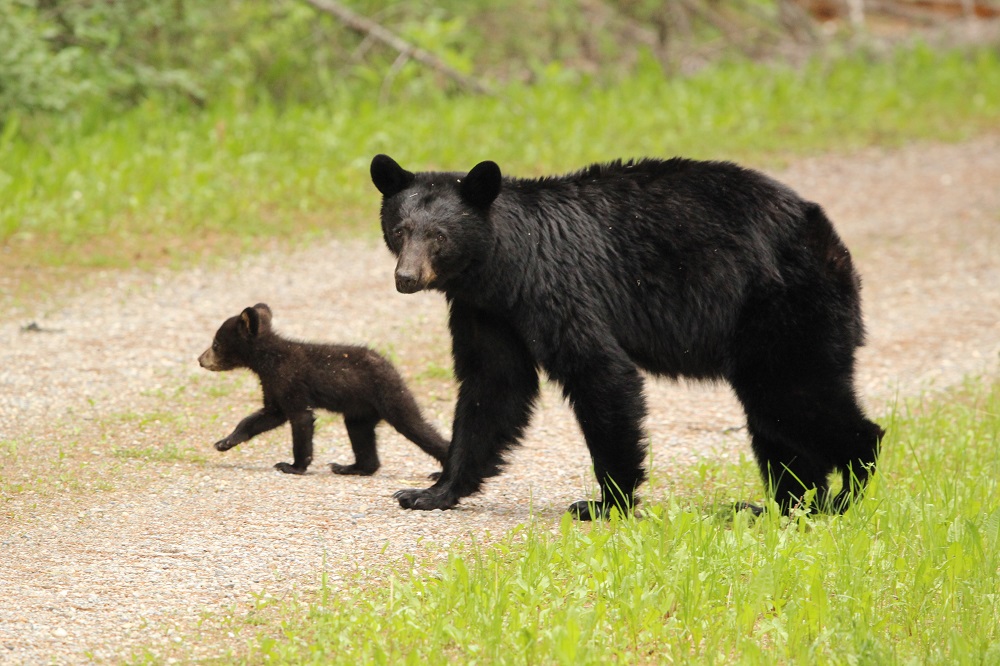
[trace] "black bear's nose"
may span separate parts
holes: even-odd
[[[395,279],[397,291],[405,294],[414,293],[420,290],[420,283],[418,277],[410,274],[396,272]]]

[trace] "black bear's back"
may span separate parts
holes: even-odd
[[[566,176],[529,180],[510,179],[494,205],[492,218],[498,243],[497,253],[510,274],[518,277],[516,302],[563,313],[560,321],[585,321],[587,335],[609,337],[643,368],[665,375],[721,379],[726,373],[733,338],[748,303],[786,293],[790,283],[816,278],[819,262],[807,241],[810,205],[787,187],[762,174],[727,162],[702,162],[677,158],[596,164]],[[564,332],[541,330],[551,317],[530,317],[527,323],[540,355],[554,355]]]

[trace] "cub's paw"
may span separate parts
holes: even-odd
[[[428,489],[406,489],[398,491],[392,496],[398,500],[401,508],[421,510],[432,510],[439,509],[444,510],[452,508],[457,504],[457,499],[449,494],[433,487]]]
[[[343,465],[336,463],[330,463],[329,466],[332,472],[332,473],[340,475],[350,475],[369,476],[375,473],[379,466],[370,467],[361,466],[356,463],[349,465]]]
[[[436,481],[440,479],[442,475],[442,472],[438,471],[440,472],[434,472],[428,475],[428,479],[434,481]]]
[[[274,465],[274,469],[286,474],[302,475],[306,473],[306,468],[298,468],[291,464],[284,462],[279,462]]]
[[[223,452],[228,450],[236,446],[238,442],[232,442],[228,437],[219,441],[214,444],[214,448],[218,451]]]

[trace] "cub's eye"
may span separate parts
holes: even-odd
[[[446,237],[443,233],[439,233],[436,235],[436,239],[437,243],[442,244],[446,241]]]
[[[397,239],[402,239],[404,235],[404,231],[402,227],[397,227],[393,232],[393,237]]]
[[[219,349],[220,345],[219,345],[218,341],[213,341],[212,348],[212,350],[216,352],[220,350]]]

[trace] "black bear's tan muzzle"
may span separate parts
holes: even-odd
[[[414,293],[425,289],[432,283],[436,276],[429,258],[425,252],[426,248],[422,244],[415,247],[405,248],[398,261],[395,271],[395,280],[397,292],[407,294]]]

